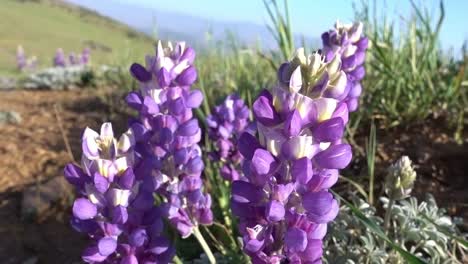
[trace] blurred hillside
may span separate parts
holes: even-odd
[[[116,63],[120,60],[128,61],[130,59],[141,60],[144,54],[151,50],[152,41],[150,37],[131,28],[121,23],[100,15],[93,11],[64,2],[47,0],[40,1],[14,0],[2,0],[0,6],[0,16],[3,21],[0,26],[0,75],[11,75],[16,72],[15,55],[17,46],[21,44],[24,48],[27,56],[38,56],[39,66],[50,66],[56,49],[60,47],[68,54],[72,52],[79,53],[85,47],[91,48],[93,62],[99,64],[109,64]]]

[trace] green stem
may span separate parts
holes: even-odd
[[[175,255],[173,259],[174,264],[183,264],[182,260],[176,255]]]
[[[386,233],[387,234],[388,234],[389,222],[390,222],[391,212],[392,206],[393,208],[394,200],[393,195],[391,195],[389,199],[388,207],[385,215],[384,222],[384,229]]]
[[[208,258],[211,264],[216,264],[216,261],[214,256],[211,250],[203,236],[200,231],[197,225],[193,230],[193,234],[200,244]]]

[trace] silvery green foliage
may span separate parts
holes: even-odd
[[[428,195],[425,201],[419,203],[414,196],[395,203],[392,209],[392,215],[389,236],[393,241],[410,252],[430,263],[462,263],[461,257],[468,253],[465,248],[439,230],[428,220],[422,216],[425,215],[442,228],[457,236],[462,236],[457,228],[455,220],[445,214],[445,210],[439,209],[432,195]],[[324,263],[350,264],[355,263],[371,263],[380,264],[389,263],[393,264],[404,263],[404,260],[378,237],[374,234],[352,214],[348,208],[342,207],[337,219],[330,226],[330,234],[326,239],[324,259]],[[376,209],[368,204],[363,200],[355,196],[351,200],[368,218],[382,227],[383,223],[382,218],[376,216]],[[388,203],[388,198],[380,197],[386,211]]]
[[[456,236],[461,236],[456,224],[452,218],[446,215],[446,211],[438,207],[434,198],[432,195],[427,195],[425,201],[419,203],[415,197],[411,197],[394,204],[392,208],[392,224],[389,235],[391,237],[410,252],[426,260],[430,263],[461,263],[461,260],[457,261],[457,256],[464,255],[468,252],[464,249],[454,240],[449,237],[446,233],[450,233]],[[381,199],[386,209],[388,204],[388,198],[382,197]],[[439,227],[436,227],[432,222],[436,223]],[[442,229],[448,232],[442,232]]]
[[[55,89],[57,90],[71,88],[80,85],[82,81],[82,76],[89,73],[92,70],[88,67],[80,65],[77,66],[59,67],[48,68],[37,72],[30,75],[25,78],[22,82],[24,88],[31,89]]]

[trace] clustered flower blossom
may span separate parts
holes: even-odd
[[[62,48],[58,48],[54,57],[53,62],[54,66],[57,67],[65,67],[68,65],[88,65],[90,62],[90,49],[86,47],[86,49],[85,47],[81,53],[82,54],[77,55],[73,52],[70,53],[68,57],[68,63],[64,52]]]
[[[138,111],[138,118],[130,122],[131,128],[135,131],[136,151],[140,159],[139,170],[145,177],[145,187],[158,194],[162,201],[162,206],[168,208],[168,219],[183,237],[187,237],[193,233],[198,224],[210,225],[214,219],[211,209],[211,195],[202,192],[203,185],[201,176],[204,166],[199,145],[202,133],[197,120],[193,117],[192,109],[200,106],[203,99],[202,93],[198,90],[190,90],[197,77],[197,73],[193,64],[195,57],[195,51],[183,43],[177,43],[174,47],[170,42],[165,49],[159,41],[156,51],[156,56],[146,56],[146,67],[136,63],[131,66],[131,72],[134,78],[139,81],[141,88],[139,92],[131,92],[126,98],[128,105]]]
[[[134,132],[130,130],[123,134],[118,141],[114,137],[111,123],[104,123],[99,134],[87,127],[82,136],[82,147],[83,153],[80,167],[74,164],[68,164],[65,169],[65,178],[77,189],[78,197],[73,204],[73,211],[72,226],[79,232],[87,233],[92,242],[82,253],[82,260],[88,263],[119,263],[124,264],[147,263],[169,263],[175,254],[175,250],[163,235],[163,223],[162,219],[164,212],[163,208],[154,206],[152,194],[145,189],[142,176],[135,173]]]
[[[352,159],[351,146],[342,142],[345,125],[348,121],[348,77],[342,66],[341,56],[334,56],[328,60],[322,55],[316,52],[307,56],[301,47],[292,60],[281,65],[278,71],[278,84],[271,92],[264,90],[253,104],[253,112],[256,119],[259,139],[249,133],[242,133],[237,146],[245,159],[243,166],[245,179],[233,182],[232,187],[231,208],[234,214],[240,218],[239,228],[244,240],[244,249],[254,263],[321,263],[322,250],[322,240],[327,230],[327,224],[337,216],[340,207],[328,189],[337,182],[339,171],[347,166]]]
[[[340,57],[342,63],[340,68],[347,74],[347,86],[342,96],[348,106],[348,110],[351,112],[355,111],[358,107],[359,103],[359,97],[362,91],[362,87],[360,81],[365,77],[365,70],[363,65],[365,61],[366,53],[368,46],[368,38],[362,35],[363,29],[363,25],[360,21],[353,24],[343,24],[336,22],[334,29],[328,31],[322,34],[323,50],[326,60],[327,61],[331,61],[336,56]]]
[[[27,58],[24,50],[22,46],[20,44],[17,48],[16,57],[17,68],[21,71],[29,69],[29,70],[34,69],[36,68],[37,64],[37,58],[36,56],[32,56],[29,58]]]
[[[249,120],[250,111],[241,98],[235,94],[227,96],[223,103],[215,107],[212,115],[208,116],[206,120],[209,128],[208,132],[210,139],[214,141],[215,150],[212,154],[213,160],[221,162],[222,166],[220,170],[220,174],[225,180],[232,181],[239,180],[241,177],[241,165],[243,158],[237,149],[237,140],[245,129],[251,130],[252,123]]]

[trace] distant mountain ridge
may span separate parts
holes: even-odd
[[[214,41],[221,40],[225,40],[228,34],[233,34],[241,44],[252,46],[258,42],[264,48],[270,49],[277,48],[274,39],[271,35],[266,26],[248,22],[228,22],[212,20],[184,14],[147,8],[135,5],[122,3],[114,0],[101,1],[87,0],[65,0],[94,10],[101,14],[115,19],[151,36],[156,36],[161,39],[184,40],[189,42],[196,46],[207,44],[207,37]],[[306,43],[314,47],[318,47],[320,43],[320,39],[305,37]],[[296,35],[294,40],[301,44],[303,40],[302,36]]]

